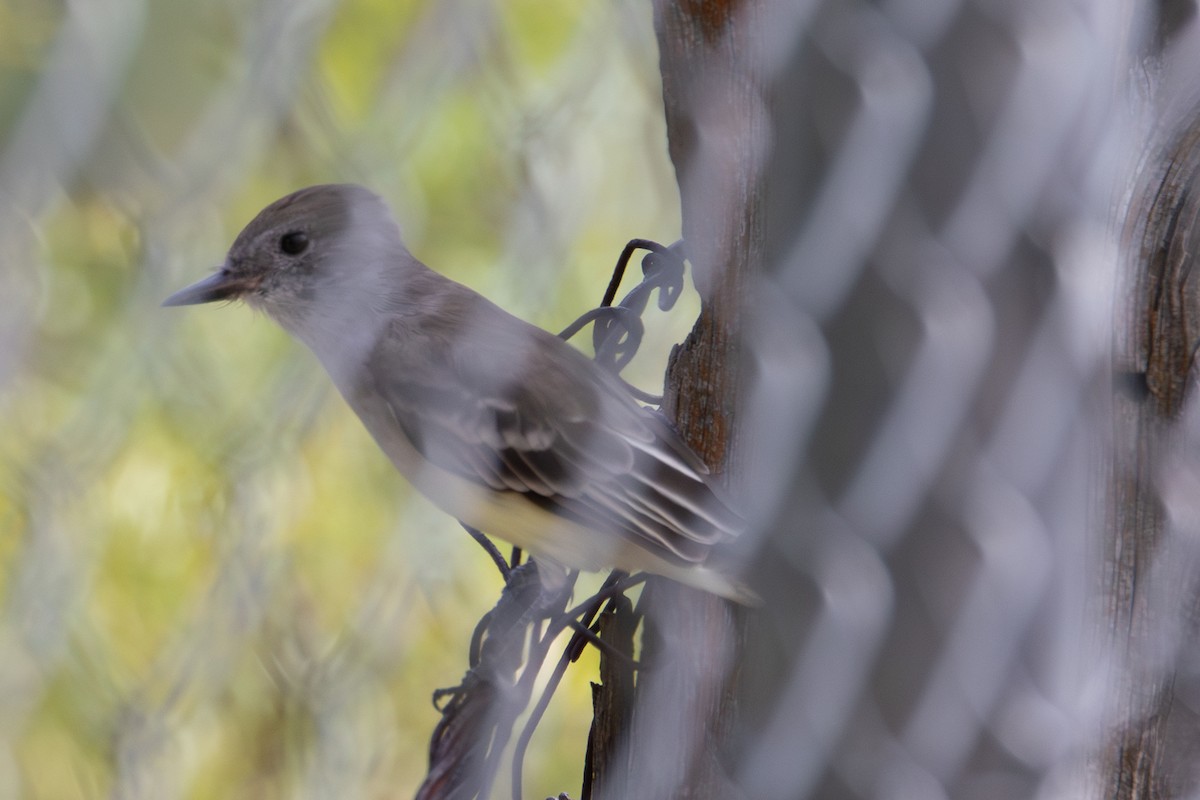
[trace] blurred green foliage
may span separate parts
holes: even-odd
[[[215,266],[238,229],[264,204],[307,183],[364,182],[391,200],[414,253],[520,315],[555,330],[598,301],[623,241],[636,236],[672,241],[678,230],[673,174],[667,161],[648,4],[599,0],[491,2],[97,0],[93,3],[0,0],[0,597],[0,797],[409,797],[423,776],[428,736],[437,718],[429,695],[461,679],[470,631],[501,588],[492,566],[454,523],[413,495],[380,455],[310,356],[267,321],[238,306],[160,310],[160,298]],[[535,740],[527,766],[528,797],[578,791],[595,667],[590,655],[570,672]],[[695,303],[655,319],[636,382],[657,390],[667,346],[689,328]]]

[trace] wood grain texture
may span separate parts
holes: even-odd
[[[672,353],[664,391],[664,410],[687,442],[714,470],[728,477],[739,474],[738,404],[738,341],[747,282],[761,268],[763,191],[761,171],[767,121],[761,106],[763,89],[754,68],[753,16],[756,2],[660,2],[655,7],[669,148],[680,190],[684,240],[702,302],[701,315],[687,340]],[[740,795],[728,773],[726,757],[737,725],[737,705],[733,697],[745,612],[716,597],[667,581],[651,580],[642,599],[647,610],[642,662],[627,745],[630,779],[637,796],[651,798],[735,798]]]
[[[1186,121],[1172,142],[1145,164],[1129,210],[1123,244],[1124,262],[1114,346],[1117,387],[1114,399],[1114,441],[1103,593],[1107,643],[1115,662],[1110,701],[1116,724],[1103,763],[1104,796],[1118,800],[1194,796],[1200,777],[1200,721],[1182,698],[1195,692],[1199,678],[1183,659],[1196,647],[1196,548],[1184,539],[1169,499],[1172,476],[1200,467],[1195,415],[1195,356],[1200,337],[1200,287],[1193,261],[1200,248],[1200,127],[1200,116]]]

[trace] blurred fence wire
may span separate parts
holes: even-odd
[[[897,4],[818,3],[785,35],[770,76],[777,146],[768,160],[768,274],[754,297],[747,346],[758,380],[753,395],[756,465],[749,483],[775,499],[763,523],[777,592],[766,604],[770,627],[758,636],[759,657],[777,659],[762,670],[755,729],[739,767],[740,783],[750,797],[1027,797],[1110,796],[1084,767],[1105,741],[1105,660],[1095,617],[1105,536],[1099,491],[1106,465],[1106,376],[1116,255],[1112,204],[1139,152],[1129,152],[1133,113],[1116,98],[1135,20],[1120,8],[1070,2]]]
[[[85,5],[13,1],[0,10],[0,304],[0,513],[3,611],[0,617],[0,796],[394,796],[420,784],[436,713],[429,696],[458,677],[471,628],[500,585],[453,522],[407,499],[407,492],[306,357],[242,309],[181,318],[157,308],[164,295],[218,263],[233,234],[264,203],[305,183],[358,180],[390,195],[414,250],[518,312],[554,329],[597,301],[618,247],[635,232],[672,241],[677,215],[660,195],[670,187],[658,113],[649,10],[633,4],[290,2],[190,4],[120,0]],[[528,770],[540,784],[578,784],[579,766],[555,755],[583,751],[587,686],[582,681],[546,728],[548,754]]]
[[[417,253],[550,330],[595,304],[616,250],[634,236],[674,242],[679,227],[649,3],[468,0],[387,4],[368,0],[194,4],[131,0],[62,4],[9,0],[0,12],[0,280],[0,797],[381,797],[412,792],[420,782],[435,717],[428,694],[456,680],[473,623],[500,586],[455,526],[409,498],[307,359],[241,309],[168,319],[156,302],[218,260],[233,231],[266,201],[308,182],[364,181],[390,197]],[[1108,797],[1105,748],[1117,722],[1112,698],[1139,646],[1159,654],[1139,680],[1169,682],[1194,650],[1194,631],[1174,617],[1133,643],[1107,638],[1105,570],[1120,560],[1105,520],[1109,439],[1108,370],[1121,219],[1151,113],[1126,95],[1145,19],[1127,4],[1060,0],[794,3],[744,0],[715,37],[759,90],[747,113],[763,136],[744,153],[723,151],[724,133],[748,122],[716,103],[694,132],[700,168],[740,159],[760,195],[763,274],[752,276],[743,323],[738,457],[734,477],[752,517],[750,581],[766,601],[749,624],[740,668],[742,713],[720,765],[736,790],[751,798]],[[527,797],[578,791],[590,705],[585,663],[526,760]],[[682,175],[683,191],[703,195],[702,220],[741,220],[730,175]],[[638,723],[646,742],[677,738],[650,697]],[[1184,769],[1149,795],[1127,787],[1117,797],[1190,796]],[[1195,588],[1183,580],[1155,602],[1195,612]],[[1174,714],[1200,716],[1196,696],[1179,695]],[[671,796],[674,764],[646,796]],[[1176,519],[1195,502],[1176,492]],[[1192,558],[1185,524],[1172,534]]]

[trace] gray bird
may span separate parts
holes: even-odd
[[[399,471],[434,504],[465,523],[569,568],[647,571],[745,603],[751,594],[709,561],[715,547],[735,537],[743,522],[714,490],[710,472],[659,413],[641,406],[616,378],[556,336],[512,316],[472,290],[430,270],[410,254],[384,200],[360,186],[337,184],[304,188],[269,205],[237,236],[219,272],[170,296],[163,305],[172,306],[240,299],[263,311],[315,353],[352,409]]]

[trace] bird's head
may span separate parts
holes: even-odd
[[[162,305],[171,306],[240,299],[265,312],[301,339],[309,340],[342,319],[360,318],[385,297],[395,269],[411,260],[400,239],[400,233],[383,199],[363,187],[348,184],[310,186],[280,199],[263,209],[238,235],[218,272],[169,296]]]

